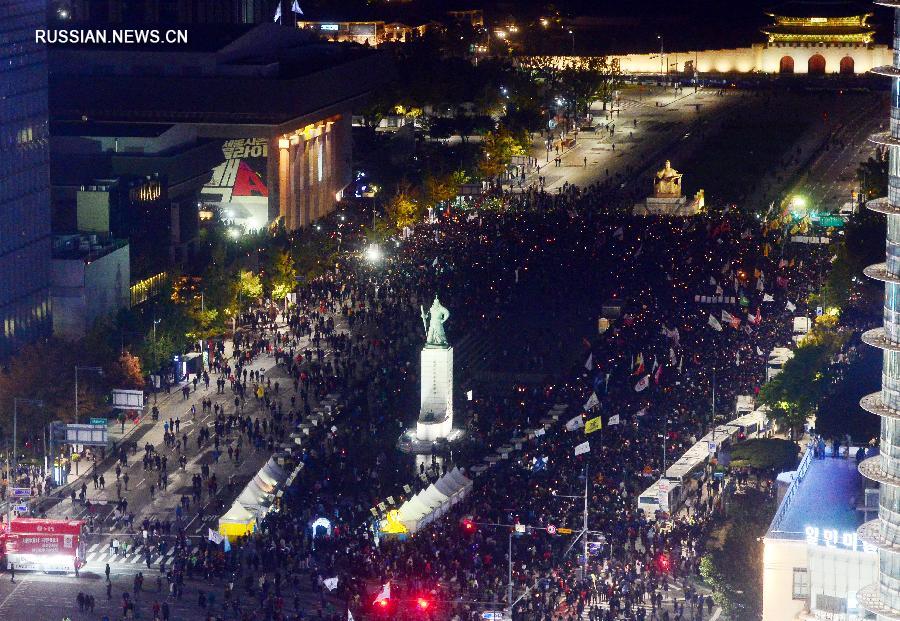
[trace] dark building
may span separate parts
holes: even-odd
[[[43,0],[4,0],[0,5],[0,346],[0,355],[4,355],[20,344],[49,334],[51,327],[49,288],[51,252],[47,104],[47,52],[34,43],[34,31],[45,24],[45,6]]]
[[[272,20],[278,0],[50,0],[50,16],[60,20],[70,20],[74,22],[89,22],[95,24],[254,24]]]
[[[268,23],[233,32],[229,40],[198,38],[185,47],[53,47],[50,53],[51,161],[54,207],[63,229],[71,230],[81,186],[118,184],[113,197],[119,211],[110,226],[125,222],[132,229],[110,231],[131,241],[134,260],[140,262],[144,247],[170,248],[176,262],[184,257],[196,229],[200,201],[235,220],[243,218],[245,230],[261,228],[278,219],[290,230],[305,227],[332,210],[351,177],[351,112],[394,73],[387,55],[365,47],[329,45],[302,30]],[[134,194],[135,183],[159,185],[159,191]],[[137,269],[132,271],[142,277],[152,270]],[[146,235],[144,244],[135,235]]]

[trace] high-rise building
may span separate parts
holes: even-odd
[[[279,0],[50,0],[50,16],[55,19],[98,24],[250,24],[272,21]],[[291,3],[283,0],[282,10],[286,15]]]
[[[51,328],[49,286],[51,253],[51,223],[49,189],[47,68],[47,51],[35,43],[35,30],[44,26],[46,9],[44,0],[4,0],[0,5],[0,357],[22,343],[49,334]]]
[[[892,78],[890,126],[889,132],[872,136],[873,141],[889,148],[889,173],[888,196],[868,202],[868,209],[887,215],[886,262],[867,267],[864,272],[867,276],[885,283],[883,327],[863,333],[863,341],[883,350],[882,391],[865,396],[861,402],[862,408],[881,417],[880,454],[863,461],[858,469],[864,476],[879,483],[880,493],[878,518],[862,525],[858,531],[860,538],[878,549],[879,567],[877,581],[859,591],[858,598],[860,605],[876,615],[879,620],[900,620],[900,58],[897,47],[900,29],[900,0],[878,0],[878,4],[896,9],[893,64],[875,68],[872,72]]]

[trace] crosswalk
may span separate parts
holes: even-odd
[[[110,546],[108,542],[104,543],[95,543],[89,546],[86,551],[86,566],[103,566],[108,563],[112,565],[137,565],[146,564],[146,546],[140,545],[130,548],[126,554],[116,553]],[[163,556],[158,553],[156,546],[152,546],[150,556],[151,566],[159,566],[161,560],[170,565],[175,553],[175,549],[168,549]],[[199,551],[199,546],[193,546],[191,553]]]

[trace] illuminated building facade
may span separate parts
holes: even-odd
[[[866,267],[865,275],[885,283],[883,327],[863,333],[863,342],[883,350],[882,390],[862,398],[861,408],[881,417],[880,454],[861,462],[859,469],[864,476],[879,484],[880,494],[878,518],[865,523],[858,530],[859,538],[878,549],[878,570],[876,580],[861,590],[858,596],[861,605],[882,620],[900,620],[900,58],[895,55],[890,64],[873,69],[874,73],[892,78],[890,131],[871,137],[874,142],[889,147],[889,171],[888,196],[868,202],[868,209],[887,215],[886,262]],[[900,35],[900,0],[879,0],[878,3],[895,9],[895,49]]]
[[[49,334],[51,327],[49,287],[51,244],[51,219],[49,193],[47,74],[46,51],[34,43],[34,30],[44,26],[45,2],[36,0],[7,0],[0,5],[0,216],[0,347],[0,357],[21,344]]]
[[[619,60],[621,70],[627,74],[664,75],[675,79],[690,78],[697,74],[760,73],[786,75],[799,74],[817,75],[836,74],[850,75],[866,73],[876,67],[892,62],[890,47],[872,42],[875,28],[868,23],[873,13],[854,2],[812,2],[792,1],[781,5],[769,13],[773,23],[762,29],[767,41],[747,47],[730,49],[664,51],[656,50],[648,53],[613,56]]]

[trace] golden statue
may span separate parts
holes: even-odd
[[[653,198],[680,198],[682,195],[682,189],[681,184],[682,174],[672,168],[669,160],[666,160],[664,168],[656,173],[654,180],[654,189]]]

